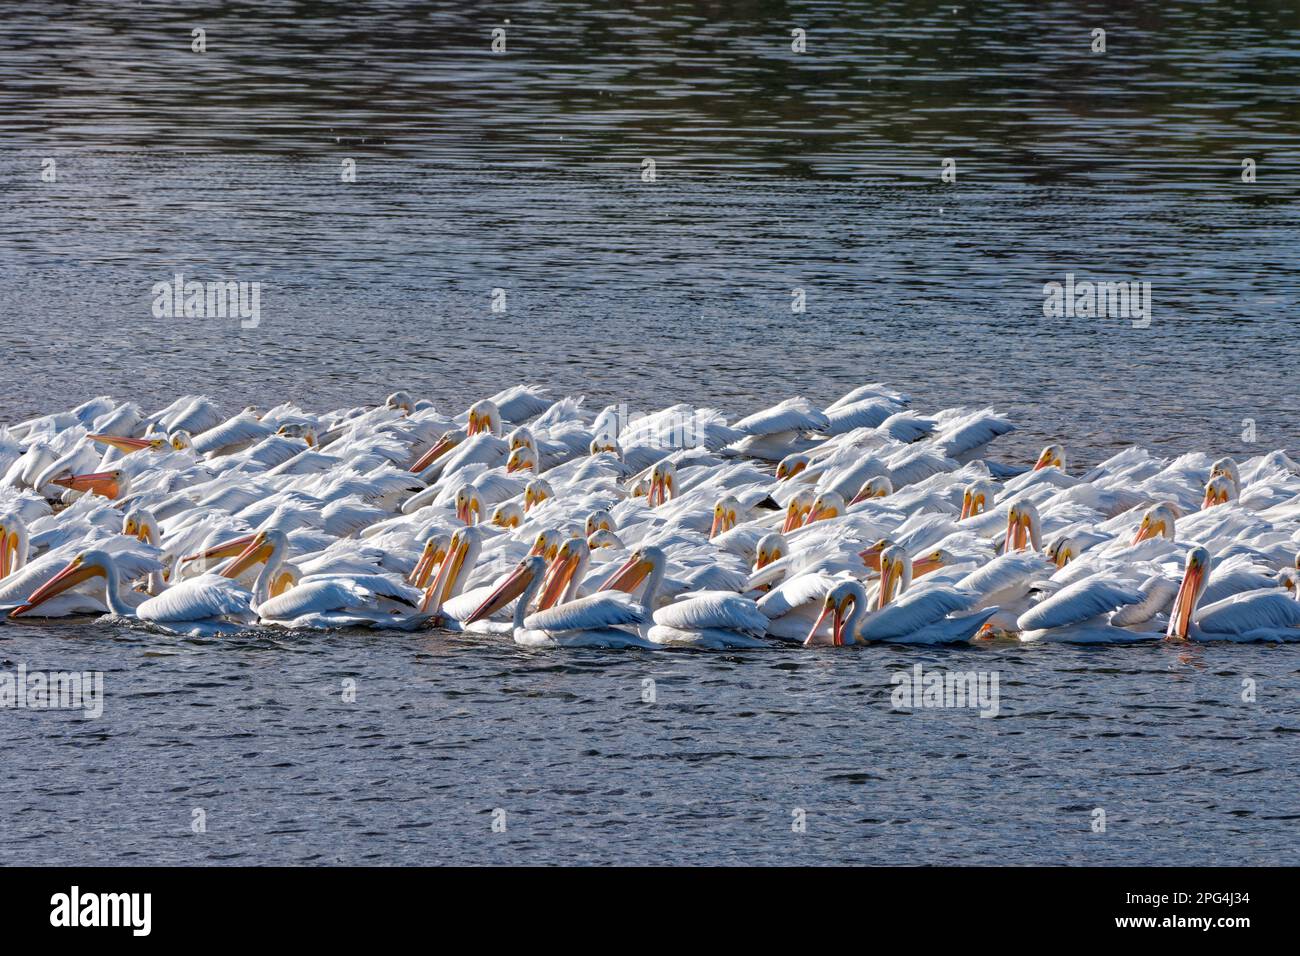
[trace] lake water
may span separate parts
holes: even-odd
[[[1290,4],[1169,3],[1138,11],[1098,3],[642,4],[622,13],[589,2],[484,4],[65,4],[16,1],[0,29],[0,420],[18,420],[108,393],[155,405],[200,390],[236,407],[295,399],[313,410],[377,400],[399,386],[453,408],[519,380],[645,409],[689,399],[739,415],[796,392],[824,402],[857,383],[884,379],[911,392],[919,409],[992,402],[1022,425],[996,452],[1014,460],[1058,439],[1083,463],[1128,444],[1236,455],[1296,445],[1293,381],[1300,159],[1300,17]],[[79,623],[0,627],[3,664],[104,670],[107,696],[103,719],[5,711],[9,773],[0,782],[0,808],[15,862],[1029,862],[1296,863],[1298,670],[1291,648],[1061,648],[727,654],[531,653],[447,635],[322,635],[201,645]],[[889,709],[890,674],[918,662],[1001,674],[1001,715]],[[153,318],[151,287],[174,275],[261,282],[261,322]],[[1067,276],[1152,283],[1152,321],[1043,316],[1043,285]],[[505,28],[506,53],[491,53],[492,29]],[[207,812],[207,833],[191,833],[193,809]],[[506,290],[506,312],[490,311],[492,289]],[[1257,702],[1242,702],[1242,679],[1257,681]],[[1107,811],[1106,833],[1091,832],[1094,808]],[[205,29],[206,53],[191,52],[193,28]],[[1093,29],[1106,30],[1106,53],[1091,52]],[[943,160],[956,160],[957,182],[940,181]],[[791,29],[806,31],[806,52],[791,51]],[[356,703],[340,700],[347,677],[358,681]],[[791,832],[794,808],[806,810],[806,833]],[[643,680],[655,680],[657,703],[642,703]]]

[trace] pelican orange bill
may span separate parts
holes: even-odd
[[[101,573],[101,569],[93,565],[86,565],[81,557],[75,558],[56,575],[30,595],[26,602],[10,611],[10,618],[16,618],[65,591]]]
[[[649,561],[637,555],[632,555],[599,589],[600,591],[617,590],[629,593],[637,587],[649,573],[651,565]]]
[[[113,447],[124,454],[128,454],[149,448],[158,449],[167,443],[164,439],[141,439],[99,434],[88,434],[86,437],[93,441]]]
[[[52,479],[52,483],[83,493],[94,493],[112,500],[118,497],[121,487],[120,483],[121,473],[116,471],[108,471],[76,475]]]
[[[464,622],[470,624],[491,616],[523,593],[533,572],[527,563],[523,563],[499,586],[492,593]]]

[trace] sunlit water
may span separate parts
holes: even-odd
[[[205,391],[233,408],[294,398],[313,410],[373,401],[399,386],[453,408],[521,379],[642,409],[690,399],[738,415],[795,392],[824,402],[861,381],[886,380],[910,391],[919,409],[993,402],[1022,425],[996,452],[1011,461],[1059,439],[1084,463],[1134,441],[1165,452],[1245,453],[1295,445],[1296,184],[1300,175],[1300,34],[1291,5],[1169,3],[1141,12],[1107,4],[639,4],[625,13],[589,3],[184,5],[7,3],[0,44],[0,420],[22,419],[108,393],[156,407],[183,391]],[[1291,648],[1062,648],[725,654],[536,653],[444,635],[273,636],[197,645],[97,624],[0,626],[4,664],[105,670],[108,698],[103,719],[8,711],[0,805],[12,861],[475,862],[1296,862],[1297,657]],[[890,674],[916,661],[1001,674],[1001,715],[890,710]],[[150,288],[175,274],[262,282],[262,323],[153,318]],[[1042,284],[1076,276],[1152,283],[1153,321],[1044,318]],[[506,54],[492,55],[489,35],[508,18]],[[790,28],[807,30],[807,53],[790,51]],[[207,29],[207,53],[189,51],[193,27]],[[1090,53],[1093,28],[1107,29],[1107,53]],[[507,312],[490,312],[491,289],[507,290]],[[939,182],[942,159],[952,157],[957,184]],[[191,833],[193,809],[207,811],[207,833]],[[42,159],[56,159],[57,182],[41,182]],[[1256,161],[1257,182],[1241,182],[1241,159]],[[794,809],[807,810],[807,833],[791,832]],[[1243,678],[1257,681],[1257,702],[1241,701]],[[807,312],[790,313],[795,288],[806,290]],[[1092,833],[1093,809],[1107,811],[1107,832]],[[356,183],[339,181],[347,158],[357,161]],[[340,698],[347,677],[358,681],[355,704]],[[506,811],[506,833],[492,833],[493,809]],[[642,703],[643,680],[655,680],[657,703]]]

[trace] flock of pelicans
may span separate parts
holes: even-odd
[[[587,410],[579,398],[550,399],[537,387],[512,387],[452,417],[399,391],[380,405],[313,414],[290,404],[228,416],[206,397],[187,396],[149,415],[133,403],[98,397],[71,410],[0,428],[0,605],[9,621],[105,613],[183,636],[231,635],[249,627],[447,629],[499,634],[529,646],[758,648],[779,640],[835,647],[875,642],[946,643],[992,640],[1088,642],[1300,640],[1300,467],[1280,450],[1241,462],[1191,453],[1169,461],[1132,446],[1082,474],[1070,469],[1064,448],[1050,445],[1030,468],[988,460],[987,446],[1014,426],[990,408],[913,412],[905,394],[871,383],[821,409],[798,397],[730,423],[716,410],[679,405],[629,420],[617,407]]]

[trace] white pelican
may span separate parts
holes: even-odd
[[[422,598],[419,591],[378,573],[344,574],[325,573],[299,578],[297,571],[286,566],[287,538],[281,531],[268,530],[256,533],[242,553],[224,567],[219,576],[233,579],[259,562],[263,564],[252,589],[252,608],[262,622],[294,628],[331,628],[351,626],[380,627],[413,627],[411,616]]]
[[[49,483],[57,485],[75,492],[99,495],[112,500],[116,500],[126,497],[130,487],[130,475],[122,469],[112,469],[108,471],[56,476],[49,479]]]
[[[1208,549],[1198,546],[1188,551],[1183,579],[1171,611],[1165,639],[1175,641],[1288,642],[1300,641],[1300,603],[1282,587],[1242,592],[1201,608],[1197,606],[1207,586],[1212,562]]]
[[[1131,543],[1136,544],[1152,538],[1161,537],[1171,541],[1175,540],[1175,525],[1178,515],[1175,506],[1169,503],[1160,503],[1150,508],[1144,513],[1138,530]]]
[[[875,610],[861,618],[858,635],[865,640],[918,644],[968,642],[996,611],[997,607],[988,607],[968,613],[977,604],[973,593],[945,585],[927,585],[911,591],[912,563],[904,548],[894,545],[881,553],[881,576]]]
[[[1042,551],[1040,518],[1036,507],[1030,501],[1021,501],[1011,506],[1008,512],[1006,532],[1003,548],[1004,554],[1029,548],[1036,552]]]
[[[1103,575],[1095,575],[1069,585],[1022,614],[1018,619],[1019,639],[1023,642],[1047,641],[1073,643],[1130,643],[1159,639],[1161,633],[1126,629],[1115,624],[1115,612],[1124,607],[1141,604],[1145,599],[1144,593],[1136,587],[1110,579]]]
[[[1064,447],[1058,444],[1045,446],[1032,469],[1036,471],[1050,467],[1055,467],[1064,472],[1066,468],[1066,455]]]
[[[168,633],[199,636],[236,633],[252,620],[250,612],[250,594],[231,580],[212,574],[181,582],[154,597],[123,587],[132,579],[161,570],[161,565],[136,552],[93,549],[79,554],[56,575],[30,595],[26,603],[10,612],[11,618],[26,615],[40,608],[46,616],[52,612],[47,604],[96,577],[103,577],[104,604],[98,608],[86,608],[84,604],[63,605],[65,613],[79,613],[106,608],[112,616],[145,621]]]
[[[30,540],[26,522],[17,514],[2,514],[0,518],[0,581],[22,569],[27,562],[29,556]]]
[[[532,556],[525,559],[465,621],[468,625],[489,617],[515,601],[512,629],[515,642],[522,645],[540,647],[655,648],[634,630],[645,620],[646,610],[621,591],[604,591],[528,615],[527,610],[543,582],[547,563],[539,556]]]
[[[856,642],[857,630],[867,610],[867,594],[860,582],[848,578],[836,584],[825,596],[821,613],[808,632],[803,642],[805,646],[850,646]],[[833,618],[829,632],[824,632],[823,625],[827,617]]]
[[[770,646],[760,638],[766,634],[768,619],[753,601],[731,592],[721,591],[703,591],[687,595],[654,611],[654,624],[646,635],[654,644],[715,648],[756,648]]]

